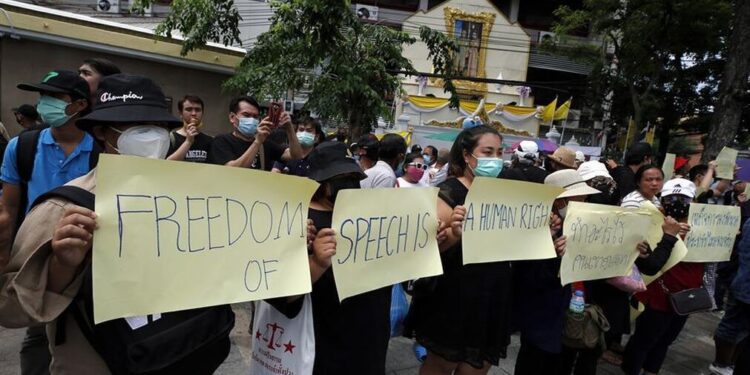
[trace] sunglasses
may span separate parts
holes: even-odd
[[[412,166],[417,168],[420,169],[426,170],[428,167],[428,165],[420,163],[409,163],[408,166]]]

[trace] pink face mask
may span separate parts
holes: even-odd
[[[418,168],[414,166],[408,166],[407,169],[407,174],[412,181],[416,182],[420,181],[424,174],[424,169]]]

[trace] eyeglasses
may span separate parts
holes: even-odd
[[[417,168],[420,169],[426,170],[428,167],[428,165],[420,163],[409,163],[408,166],[412,166]]]

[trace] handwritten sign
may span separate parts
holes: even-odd
[[[671,153],[667,153],[664,160],[663,164],[662,169],[664,173],[664,180],[666,181],[672,179],[674,172],[675,167],[676,155]]]
[[[647,240],[651,248],[655,249],[658,244],[661,240],[663,236],[663,232],[662,225],[664,221],[664,215],[650,202],[644,202],[640,209],[651,213],[651,225],[648,232]],[[677,264],[684,258],[688,251],[683,241],[678,236],[677,241],[674,246],[667,261],[660,271],[655,274],[650,276],[642,273],[642,277],[646,285],[648,285]]]
[[[476,178],[473,183],[466,199],[465,206],[467,211],[464,223],[462,240],[463,264],[482,263],[515,260],[548,259],[556,256],[549,229],[549,223],[554,199],[565,190],[548,185],[491,178]]]
[[[134,157],[101,155],[97,175],[96,207],[99,229],[95,232],[93,254],[93,282],[95,323],[122,317],[139,316],[216,305],[307,293],[311,290],[306,240],[306,223],[309,201],[318,184],[306,179],[245,169],[192,163],[183,163]]]
[[[688,252],[683,261],[692,262],[719,262],[729,260],[736,237],[740,228],[740,221],[741,217],[740,208],[735,206],[714,205],[691,203],[688,222],[692,228],[686,237],[685,242]]]
[[[727,179],[734,179],[734,173],[736,162],[738,155],[738,151],[728,147],[724,147],[719,154],[716,159],[717,162],[716,175],[718,178]]]
[[[567,214],[563,224],[563,232],[567,237],[566,251],[561,261],[560,277],[563,285],[576,281],[581,281],[599,279],[617,276],[624,276],[629,273],[638,254],[636,247],[638,243],[646,239],[646,234],[651,224],[651,216],[648,212],[641,210],[631,210],[618,207],[577,202],[570,202]]]
[[[410,189],[373,189],[361,190],[357,189],[343,190],[338,194],[333,215],[332,226],[337,234],[337,249],[332,264],[339,300],[404,281],[424,277],[442,274],[442,265],[436,238],[438,225],[437,212],[437,188],[414,188]]]

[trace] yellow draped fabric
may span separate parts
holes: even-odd
[[[572,97],[569,99],[561,105],[555,110],[554,116],[554,120],[565,120],[567,119],[572,100]]]
[[[476,111],[479,105],[479,102],[469,101],[460,101],[460,108],[466,112],[472,114]],[[495,106],[495,104],[487,103],[485,103],[485,111],[488,113],[494,110]]]
[[[533,113],[536,113],[536,108],[532,107],[507,106],[503,106],[502,111],[510,114],[518,116],[522,116],[529,115]]]
[[[427,97],[417,96],[410,95],[407,100],[418,107],[428,109],[435,109],[446,105],[450,102],[448,99]]]

